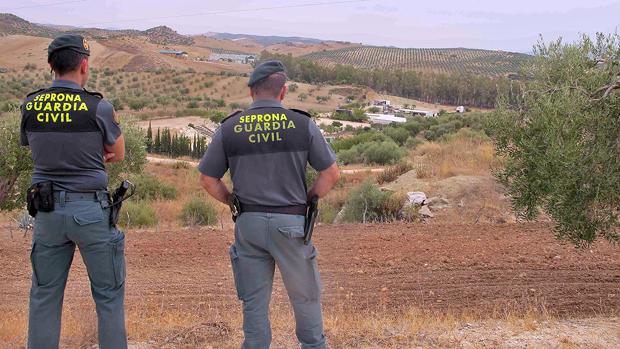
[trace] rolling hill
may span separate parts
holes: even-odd
[[[361,47],[350,47],[334,50],[315,52],[305,55],[304,57],[324,65],[332,66],[337,64],[346,65],[352,65],[359,68],[371,69],[375,68],[390,69],[400,69],[430,72],[453,73],[468,73],[495,76],[518,72],[521,65],[530,57],[525,54],[501,51],[458,48],[447,48],[437,49],[380,47],[370,46]]]

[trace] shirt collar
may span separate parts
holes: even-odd
[[[52,83],[52,87],[57,87],[75,89],[82,90],[82,87],[78,84],[75,82],[67,80],[54,80]]]
[[[275,107],[282,108],[282,104],[280,101],[273,99],[264,99],[260,100],[257,100],[252,103],[250,107],[250,109],[257,108],[262,108]]]

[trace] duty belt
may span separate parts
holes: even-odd
[[[241,213],[246,212],[276,213],[279,214],[301,215],[306,216],[307,206],[305,205],[277,206],[252,205],[240,203]]]
[[[87,201],[107,201],[109,198],[109,194],[107,191],[87,192],[76,192],[58,191],[54,191],[53,195],[55,202],[59,202],[63,201],[63,195],[64,197],[64,202]]]

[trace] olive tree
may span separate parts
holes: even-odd
[[[0,117],[0,210],[11,210],[25,206],[25,192],[30,185],[33,167],[29,148],[20,145],[20,116],[16,111],[5,117]],[[110,164],[106,165],[111,187],[117,185],[123,177],[132,174],[141,174],[146,164],[146,146],[144,132],[135,125],[128,123],[123,123],[122,127],[125,140],[126,153],[125,160],[119,163]]]
[[[523,79],[519,95],[501,99],[491,125],[498,154],[505,159],[505,168],[498,173],[498,177],[507,187],[516,211],[525,219],[534,219],[543,211],[556,221],[556,231],[559,238],[567,239],[579,246],[585,246],[600,237],[617,242],[619,237],[620,185],[620,36],[598,34],[594,40],[584,35],[578,42],[565,44],[562,40],[546,43],[541,40],[535,47],[535,57],[524,69]]]

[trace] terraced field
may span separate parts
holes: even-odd
[[[517,72],[522,64],[530,57],[524,54],[511,52],[474,49],[455,48],[437,49],[411,48],[407,49],[386,47],[363,46],[365,47],[354,47],[328,51],[316,52],[303,56],[318,63],[332,66],[338,64],[355,66],[361,68],[405,69],[407,70],[428,71],[447,73],[467,73],[489,75],[503,75]]]

